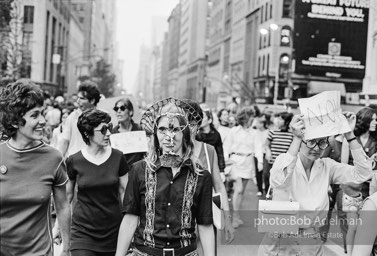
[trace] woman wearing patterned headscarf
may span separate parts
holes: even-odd
[[[141,126],[151,136],[149,150],[145,159],[134,164],[131,168],[123,205],[124,217],[120,229],[116,255],[125,255],[133,237],[135,247],[131,255],[183,255],[198,255],[197,251],[195,230],[197,226],[205,255],[214,255],[214,235],[212,221],[212,186],[211,175],[199,165],[193,156],[193,143],[191,139],[190,127],[187,118],[187,111],[191,111],[194,116],[200,118],[190,106],[179,100],[169,98],[158,102],[148,109],[144,114],[141,121]]]

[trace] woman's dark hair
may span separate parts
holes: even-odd
[[[356,122],[354,132],[355,136],[357,136],[357,137],[363,134],[369,130],[373,115],[376,113],[372,108],[368,107],[365,107],[363,108],[357,112],[356,117]],[[371,135],[375,138],[377,138],[376,133],[377,132],[372,132]]]
[[[43,92],[36,84],[27,79],[22,79],[10,84],[0,90],[0,118],[2,125],[4,129],[4,134],[9,137],[12,137],[16,135],[18,128],[14,127],[14,125],[25,125],[26,121],[23,117],[25,113],[32,109],[36,107],[42,107],[44,103],[44,99]]]
[[[219,122],[221,122],[220,117],[221,119],[222,114],[224,111],[228,112],[228,116],[230,113],[230,111],[228,109],[224,108],[220,109],[220,111],[218,112],[218,116]]]
[[[92,109],[90,110],[84,111],[79,117],[78,119],[77,126],[84,141],[87,145],[90,145],[90,142],[89,138],[94,135],[94,128],[101,124],[102,123],[108,123],[112,120],[109,114],[105,112],[96,109]]]
[[[285,112],[281,112],[276,115],[276,117],[281,117],[284,121],[284,123],[282,127],[279,127],[282,132],[287,132],[289,129],[289,125],[293,117],[293,114],[291,113]]]
[[[248,122],[250,118],[255,116],[255,113],[253,107],[246,106],[248,107],[244,107],[237,112],[236,118],[238,123],[242,126],[243,126]]]
[[[266,122],[266,126],[267,128],[271,126],[273,122],[272,123],[271,116],[273,115],[273,111],[269,110],[265,110],[262,115],[266,116],[265,117]]]
[[[79,87],[78,90],[79,92],[83,92],[85,97],[89,100],[89,101],[94,100],[94,105],[96,106],[100,99],[100,93],[98,89],[97,84],[89,80],[85,80],[87,81],[82,82]]]
[[[213,115],[211,111],[210,110],[206,110],[202,112],[204,112],[205,115],[206,113],[207,118],[212,120],[212,122],[210,124],[210,129],[213,130],[215,129],[215,127],[213,123]]]
[[[116,101],[115,106],[119,103],[121,102],[128,110],[129,111],[133,113],[129,115],[132,117],[133,117],[134,111],[133,105],[131,101],[127,98],[123,98],[125,99],[118,99],[120,100]]]
[[[259,117],[261,114],[261,112],[258,106],[256,105],[252,105],[252,107],[254,111],[254,115],[255,117]]]
[[[200,106],[196,101],[190,99],[186,99],[182,101],[186,102],[189,105],[198,113],[202,120],[203,118],[203,112]],[[196,119],[192,116],[193,115],[188,114],[188,122],[190,123],[194,120]],[[202,126],[201,125],[201,120],[198,124],[198,127]]]

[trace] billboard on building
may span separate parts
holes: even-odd
[[[295,5],[293,42],[295,53],[295,73],[306,75],[330,76],[334,77],[355,78],[364,78],[365,74],[366,52],[367,46],[368,24],[368,20],[370,0],[296,0]]]

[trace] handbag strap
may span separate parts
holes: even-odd
[[[204,148],[206,156],[208,170],[211,174],[211,168],[209,156],[207,147],[205,143],[203,143]]]

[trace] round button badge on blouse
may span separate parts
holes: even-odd
[[[0,168],[0,173],[2,174],[6,174],[8,170],[6,166],[5,165],[1,165]]]

